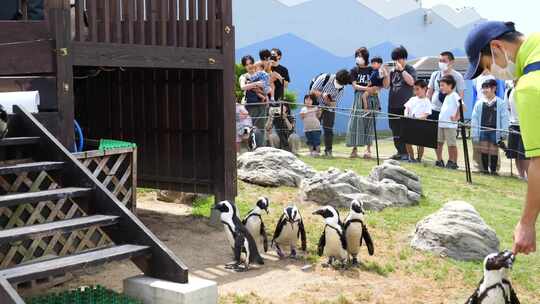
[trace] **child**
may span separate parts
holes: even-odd
[[[381,69],[383,62],[382,57],[375,57],[371,59],[371,66],[373,70],[370,78],[368,88],[375,88],[373,87],[379,88],[374,92],[370,90],[371,89],[366,90],[362,97],[363,99],[363,103],[364,109],[369,109],[368,104],[368,96],[378,96],[378,89],[383,88],[384,73],[384,69]]]
[[[304,102],[305,106],[301,110],[300,115],[303,122],[304,126],[305,135],[307,140],[307,144],[310,149],[310,155],[314,157],[320,155],[321,129],[321,125],[319,120],[321,116],[322,112],[319,107],[314,105],[314,101],[317,100],[317,97],[312,95],[306,95],[304,98]]]
[[[236,104],[236,143],[237,153],[240,153],[241,143],[244,141],[248,140],[250,134],[245,134],[246,128],[252,129],[252,120],[250,116],[248,111],[246,110],[245,106],[238,102]]]
[[[412,97],[405,105],[405,116],[408,117],[418,119],[425,119],[432,114],[432,110],[431,103],[430,99],[426,97],[428,86],[425,80],[417,80],[414,87],[415,97]],[[409,162],[416,163],[416,162],[420,163],[422,159],[424,152],[424,147],[418,146],[418,158],[415,158],[413,145],[406,144],[406,148],[409,155]]]
[[[471,121],[473,142],[479,143],[479,149],[481,154],[482,168],[482,172],[488,174],[497,175],[498,159],[498,143],[506,138],[506,133],[497,130],[507,130],[509,126],[509,116],[508,107],[502,99],[496,96],[497,84],[496,80],[492,79],[488,79],[482,85],[483,98],[481,98],[481,102],[476,103],[473,112]]]
[[[456,124],[460,118],[460,113],[459,109],[461,102],[460,96],[455,92],[456,82],[452,75],[444,75],[440,81],[440,92],[446,95],[441,109],[438,126],[438,146],[436,151],[437,155],[437,159],[436,166],[444,168],[445,166],[443,159],[443,148],[446,141],[448,148],[449,159],[446,165],[446,168],[455,170],[459,168],[457,164],[457,159],[458,155],[456,138],[458,125]]]
[[[270,77],[264,70],[264,62],[258,62],[252,66],[252,70],[248,70],[249,78],[249,83],[262,82],[263,84],[263,88],[258,87],[251,90],[254,94],[256,94],[261,101],[262,102],[267,102],[269,95],[271,91],[270,82]]]

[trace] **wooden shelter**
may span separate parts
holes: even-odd
[[[181,191],[215,194],[216,199],[234,199],[236,192],[236,173],[234,135],[234,29],[232,23],[232,0],[77,0],[72,7],[69,0],[46,0],[46,21],[0,21],[0,77],[47,77],[55,82],[56,98],[42,99],[39,118],[52,133],[70,150],[74,145],[73,119],[79,121],[86,139],[110,138],[138,143],[138,180],[140,186]]]
[[[134,209],[136,184],[146,187],[191,192],[214,194],[217,200],[234,200],[236,193],[236,155],[234,139],[234,28],[232,24],[232,0],[71,0],[45,0],[45,20],[0,21],[0,88],[14,86],[22,90],[39,90],[42,98],[38,113],[32,114],[17,106],[11,119],[9,137],[0,141],[0,303],[24,303],[12,286],[28,281],[46,278],[79,268],[129,258],[146,274],[167,280],[184,283],[188,281],[188,268],[149,231],[127,208]],[[80,124],[87,144],[103,138],[135,142],[138,148],[109,152],[86,151],[74,153],[75,140],[74,119]]]

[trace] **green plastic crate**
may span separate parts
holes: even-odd
[[[101,139],[100,141],[99,148],[97,148],[101,151],[130,148],[135,148],[138,146],[134,143],[132,143],[123,141],[106,139]]]
[[[133,299],[126,296],[107,289],[98,285],[99,286],[84,287],[74,290],[66,291],[61,293],[35,297],[26,299],[26,304],[142,304],[142,301]]]

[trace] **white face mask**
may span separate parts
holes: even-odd
[[[356,57],[356,64],[359,66],[364,66],[365,64],[365,60],[361,57]]]
[[[490,71],[495,78],[503,80],[513,80],[516,78],[515,73],[516,67],[515,63],[510,60],[508,53],[504,50],[505,59],[507,63],[506,67],[504,68],[496,64],[496,63],[493,50],[492,51],[492,63]]]
[[[335,88],[340,89],[341,89],[344,87],[338,83],[337,80],[334,80],[334,84]]]
[[[439,63],[439,70],[445,72],[443,71],[447,71],[449,67],[448,63],[440,62]]]

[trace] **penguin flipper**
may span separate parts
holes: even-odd
[[[235,237],[235,241],[233,249],[234,257],[235,262],[239,264],[241,261],[241,255],[244,241],[244,237],[239,233],[237,233]]]
[[[268,239],[265,226],[263,220],[262,222],[262,218],[261,220],[260,233],[263,238],[263,243],[264,251],[267,252],[268,250]]]
[[[516,293],[511,284],[510,285],[510,304],[520,304],[520,302],[518,298]]]
[[[299,228],[298,233],[300,237],[301,241],[301,248],[304,253],[307,249],[307,244],[306,233],[304,225],[302,218],[299,223]]]
[[[469,298],[465,303],[466,304],[481,304],[478,302],[479,298],[479,290],[478,287],[475,291]]]
[[[285,216],[283,213],[278,221],[278,223],[274,232],[272,240],[272,244],[273,244],[275,240],[279,237],[282,231],[285,224],[284,218]]]
[[[360,243],[362,243],[362,239],[364,240],[368,249],[368,252],[370,256],[374,255],[374,245],[371,237],[366,225],[362,225],[362,235]]]
[[[244,238],[247,239],[250,253],[249,255],[250,263],[254,262],[260,265],[264,265],[264,262],[258,251],[256,243],[252,235],[244,228],[243,230]]]
[[[327,229],[324,229],[319,241],[318,246],[318,255],[321,256],[322,256],[324,252],[324,248],[326,244],[325,245],[326,240],[325,235],[325,230]]]

